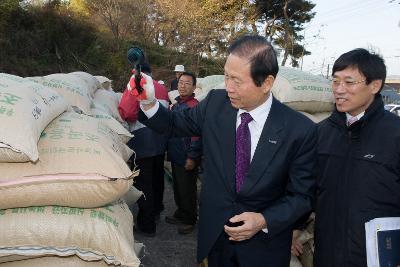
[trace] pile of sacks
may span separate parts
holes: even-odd
[[[280,101],[293,109],[298,111],[308,117],[315,122],[319,122],[328,117],[331,113],[334,107],[334,100],[330,84],[328,80],[322,77],[310,74],[296,69],[285,67],[280,67],[279,71],[272,89],[273,95]],[[203,100],[211,89],[225,89],[224,75],[213,75],[197,79],[197,87],[195,91],[195,98],[200,101]],[[175,98],[178,94],[177,90],[169,92],[170,102],[175,103]]]
[[[284,67],[280,67],[279,71],[272,90],[274,96],[283,103],[295,110],[296,110],[305,115],[315,122],[319,122],[328,117],[334,109],[334,98],[329,80],[326,79],[320,76],[313,75],[296,69]]]
[[[130,170],[126,162],[134,152],[125,145],[132,136],[125,128],[117,110],[120,96],[111,89],[111,81],[104,77],[96,77],[84,72],[76,72],[65,74],[54,74],[42,77],[32,77],[26,78],[0,73],[0,155],[0,266],[121,266],[136,267],[141,263],[137,256],[141,248],[140,244],[135,243],[133,233],[133,217],[124,199],[129,190],[129,198],[135,201],[141,194],[132,187],[133,179],[139,172]]]

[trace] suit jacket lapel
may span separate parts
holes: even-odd
[[[251,163],[250,168],[243,184],[239,193],[242,194],[250,191],[252,187],[256,184],[266,170],[281,145],[283,141],[283,127],[284,123],[285,123],[280,111],[282,105],[274,98],[269,115],[263,129],[259,140]]]
[[[226,175],[226,177],[222,177],[227,188],[233,193],[235,192],[235,145],[236,127],[237,109],[232,107],[229,101],[222,109],[217,116],[221,117],[217,121],[221,122],[221,121],[225,122],[221,125],[219,125],[218,131],[219,143],[221,144],[219,148],[220,149],[221,157],[223,164],[224,172]]]

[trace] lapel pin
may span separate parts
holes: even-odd
[[[274,140],[269,139],[268,141],[270,142],[268,143],[277,144],[277,142],[278,141]]]

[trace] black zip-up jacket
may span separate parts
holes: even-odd
[[[317,182],[316,220],[315,229],[315,267],[363,267],[367,266],[366,254],[365,223],[372,219],[379,217],[400,217],[400,118],[385,110],[380,94],[378,94],[361,119],[350,126],[346,126],[346,115],[335,110],[331,116],[318,125],[318,153],[319,175]]]

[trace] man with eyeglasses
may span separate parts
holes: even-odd
[[[168,139],[167,152],[168,159],[171,163],[173,180],[173,186],[174,198],[177,208],[173,215],[166,216],[165,221],[169,223],[178,225],[178,234],[188,234],[192,232],[197,220],[197,186],[198,168],[201,156],[201,143],[199,137],[176,137]],[[171,108],[172,112],[182,112],[196,106],[199,102],[194,97],[194,92],[196,85],[196,78],[194,74],[187,72],[183,72],[178,79],[178,88],[179,96],[175,97],[176,103]]]
[[[400,118],[384,109],[384,105],[380,92],[384,84],[386,76],[386,69],[383,58],[364,49],[355,49],[342,55],[335,61],[332,71],[332,86],[336,107],[331,116],[318,125],[318,151],[319,173],[317,184],[316,219],[315,226],[315,267],[344,267],[367,266],[366,249],[365,223],[372,219],[379,217],[400,217]]]

